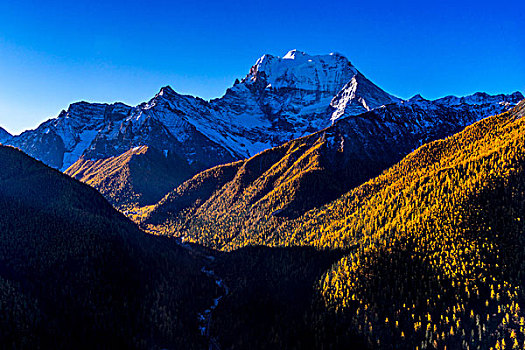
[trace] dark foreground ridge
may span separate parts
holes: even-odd
[[[93,189],[48,167],[13,148],[0,145],[0,263],[0,343],[10,348],[201,348],[205,340],[198,334],[195,310],[203,309],[215,292],[214,284],[200,272],[201,263],[168,238],[147,235],[109,205],[103,197]]]

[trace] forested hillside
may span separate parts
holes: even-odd
[[[203,236],[185,235],[210,246],[231,250],[256,243],[272,246],[307,245],[329,250],[340,248],[351,251],[325,272],[316,284],[319,299],[313,296],[313,319],[317,320],[317,328],[328,332],[330,324],[338,330],[330,341],[334,346],[344,344],[356,333],[364,337],[369,346],[383,348],[522,348],[525,340],[525,315],[522,311],[524,299],[525,253],[524,219],[525,205],[525,102],[521,102],[514,110],[485,119],[446,139],[429,143],[419,148],[379,176],[357,187],[333,202],[295,218],[279,217],[279,212],[258,211],[258,203],[242,207],[243,212],[226,200],[210,204],[209,208],[230,208],[211,212],[211,220],[191,216],[195,209],[184,205],[183,213],[190,213],[173,232],[187,234],[197,227],[203,229]],[[301,139],[282,148],[273,149],[243,164],[231,182],[242,188],[243,179],[250,179],[250,175],[275,166],[272,155],[281,160],[292,154],[293,147],[301,147]],[[225,302],[240,306],[250,295],[247,283],[236,294],[226,298]],[[217,191],[209,197],[236,199],[238,192],[231,191],[228,196],[221,195],[223,181],[218,181]],[[233,308],[228,310],[228,320],[236,320]],[[280,263],[267,263],[280,272]],[[262,304],[252,300],[251,308]],[[235,329],[230,322],[224,329]],[[255,192],[265,186],[251,187]],[[256,217],[256,226],[250,219]]]
[[[121,211],[132,211],[138,207],[155,204],[168,192],[191,176],[196,171],[186,161],[180,158],[175,154],[168,151],[162,152],[153,147],[142,146],[133,148],[119,156],[95,160],[81,158],[68,168],[65,173],[97,189],[114,206]]]
[[[348,326],[366,336],[371,345],[389,348],[522,348],[525,338],[525,315],[522,310],[524,298],[525,256],[524,215],[525,209],[525,105],[523,101],[514,111],[482,120],[455,136],[423,146],[379,177],[365,184],[302,221],[297,231],[319,246],[341,246],[350,241],[360,244],[358,250],[342,259],[321,278],[319,288],[328,309],[349,316]]]
[[[190,240],[221,249],[230,249],[251,243],[262,244],[282,244],[281,237],[274,234],[276,227],[287,225],[290,219],[296,218],[335,199],[385,170],[423,143],[451,135],[479,118],[479,114],[466,105],[454,109],[419,98],[380,107],[366,113],[341,119],[332,126],[319,132],[289,142],[281,146],[264,151],[253,157],[236,164],[237,171],[229,177],[216,181],[211,178],[217,173],[231,173],[233,164],[224,166],[225,170],[205,171],[169,193],[156,205],[141,213],[140,221],[147,227],[158,232],[183,236]],[[285,233],[283,240],[287,243],[290,235]],[[199,201],[193,202],[194,194],[198,194]],[[206,187],[199,189],[199,183],[207,183]],[[217,185],[212,190],[208,185],[212,182]]]
[[[525,1],[283,1],[279,0],[223,1],[18,1],[0,0],[0,350],[525,350]]]
[[[197,313],[205,309],[220,290],[200,271],[203,255],[210,255],[205,265],[221,275],[228,287],[209,324],[214,340],[226,348],[404,348],[490,349],[519,348],[525,346],[525,316],[523,309],[525,278],[525,133],[525,100],[511,111],[484,119],[452,136],[423,145],[374,179],[358,184],[381,168],[378,164],[356,163],[341,146],[332,128],[266,151],[250,159],[204,170],[168,194],[142,218],[142,225],[151,232],[177,236],[224,252],[216,252],[195,246],[185,250],[168,239],[144,234],[114,209],[93,189],[55,171],[12,148],[0,147],[0,180],[0,207],[3,213],[0,222],[0,270],[2,319],[2,341],[20,347],[49,346],[68,347],[80,340],[85,347],[121,347],[148,348],[208,346],[204,338],[198,334]]]
[[[196,311],[206,308],[217,289],[201,272],[199,263],[184,249],[173,244],[169,239],[147,235],[109,205],[103,197],[93,189],[52,169],[11,147],[0,146],[0,348],[204,348],[205,339],[199,335]]]

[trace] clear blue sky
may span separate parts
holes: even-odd
[[[237,77],[243,77],[258,57],[265,53],[281,55],[294,48],[315,54],[337,51],[348,57],[355,66],[377,84],[389,92],[406,99],[419,92],[426,98],[435,98],[450,94],[463,95],[475,92],[504,93],[525,89],[525,1],[439,1],[431,2],[320,0],[286,1],[276,0],[258,1],[83,1],[15,1],[1,0],[0,5],[0,125],[14,133],[37,126],[40,122],[54,116],[72,102],[82,100],[101,102],[121,101],[134,105],[151,98],[161,86],[169,84],[177,91],[197,95],[207,99],[221,96]]]

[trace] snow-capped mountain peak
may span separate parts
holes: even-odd
[[[296,50],[291,50],[282,57],[275,56],[267,54],[258,59],[242,82],[248,84],[253,84],[258,82],[265,87],[270,87],[274,89],[289,88],[311,91],[320,91],[329,92],[335,94],[358,72],[344,56],[331,54],[325,55],[312,55]]]
[[[339,92],[332,100],[330,105],[334,110],[331,116],[332,123],[345,115],[355,115],[369,111],[380,106],[401,101],[400,99],[387,93],[374,84],[358,71],[352,78]]]
[[[283,59],[296,59],[297,56],[306,56],[311,57],[304,52],[300,51],[299,51],[295,49],[292,50],[291,50],[283,56]]]
[[[170,85],[165,85],[167,86],[162,87],[159,92],[156,96],[171,96],[177,94]]]
[[[471,121],[506,110],[524,97],[519,93],[492,96],[480,93],[461,98],[450,96],[434,101],[428,101],[417,95],[408,101],[402,101],[384,91],[365,77],[341,54],[312,55],[292,49],[282,57],[267,54],[258,59],[244,79],[228,89],[223,97],[209,101],[196,97],[179,94],[169,86],[165,86],[150,100],[134,107],[119,103],[108,104],[81,102],[74,103],[56,117],[43,123],[37,128],[12,137],[0,132],[0,139],[9,137],[6,143],[16,146],[49,165],[64,170],[79,159],[102,159],[119,156],[131,148],[146,145],[177,156],[195,170],[201,170],[218,164],[252,156],[264,150],[325,128],[342,118],[351,117],[388,105],[383,111],[412,110],[430,112],[438,118],[450,112],[467,116],[464,120]],[[405,117],[388,117],[395,121]]]

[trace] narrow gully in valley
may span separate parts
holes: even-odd
[[[200,325],[199,328],[202,335],[206,337],[209,343],[208,350],[219,350],[221,349],[215,337],[211,335],[210,331],[212,320],[213,312],[217,307],[222,298],[226,296],[229,292],[228,288],[220,277],[216,275],[214,271],[203,266],[201,271],[209,277],[214,279],[217,286],[221,288],[223,292],[221,295],[213,299],[213,304],[207,309],[203,312],[198,315]],[[213,261],[215,257],[211,256],[206,256],[207,260]]]

